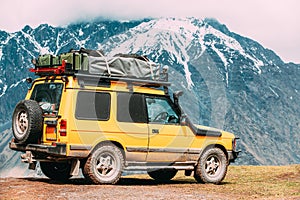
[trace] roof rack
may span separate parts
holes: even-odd
[[[156,80],[144,79],[132,77],[122,77],[105,75],[90,74],[85,71],[76,70],[72,70],[68,69],[66,61],[62,61],[62,65],[60,66],[39,67],[35,68],[30,68],[29,71],[32,72],[41,77],[46,76],[74,76],[78,78],[79,79],[86,81],[94,81],[92,82],[103,80],[110,81],[108,80],[115,81],[121,81],[129,83],[136,83],[153,86],[170,86],[171,84],[170,82],[163,80]]]
[[[143,79],[132,77],[115,77],[98,75],[82,73],[79,72],[74,74],[78,79],[92,81],[99,81],[103,80],[112,81],[121,81],[129,83],[135,83],[152,86],[170,86],[171,84],[171,83],[166,81],[160,80],[156,81],[156,80]]]
[[[30,69],[30,72],[34,72],[36,75],[41,77],[46,76],[75,76],[87,83],[90,82],[98,82],[102,80],[122,81],[130,83],[154,86],[169,86],[172,84],[168,82],[168,66],[163,67],[152,62],[146,57],[133,54],[118,54],[112,57],[106,57],[98,50],[91,50],[81,49],[78,51],[71,51],[68,53],[63,53],[56,56],[50,54],[40,55],[37,59],[33,59],[32,62],[35,67]]]

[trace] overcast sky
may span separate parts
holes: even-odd
[[[139,19],[147,17],[199,17],[199,18],[210,17],[216,18],[219,22],[224,24],[232,31],[255,40],[265,47],[274,51],[286,62],[293,62],[300,63],[300,0],[178,0],[85,0],[2,0],[0,6],[0,30],[14,32],[22,29],[25,25],[29,25],[34,28],[43,23],[47,23],[54,26],[62,26],[80,20],[90,21],[98,17],[122,20]]]

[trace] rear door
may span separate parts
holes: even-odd
[[[44,118],[44,125],[43,142],[46,143],[50,143],[57,140],[58,135],[57,137],[58,131],[57,132],[58,119],[58,114],[63,91],[64,84],[60,82],[55,81],[52,82],[43,82],[40,84],[35,84],[35,85],[31,94],[30,99],[33,100],[37,101],[42,109]]]
[[[127,161],[134,161],[145,162],[148,150],[148,131],[147,118],[144,100],[144,95],[139,93],[130,93],[126,92],[126,93],[119,92],[117,95],[117,116],[116,116],[118,123],[116,123],[118,127],[119,132],[125,136],[124,140],[127,153],[126,158]]]
[[[75,119],[70,121],[71,134],[69,136],[70,149],[74,151],[90,150],[101,141],[105,140],[106,133],[108,132],[111,126],[111,108],[112,94],[109,92],[80,90],[74,92],[74,100],[71,101],[76,102],[73,109],[75,109],[72,115],[69,119]]]
[[[71,149],[78,151],[84,149],[90,149],[102,141],[113,141],[121,144],[125,149],[126,157],[126,161],[136,161],[145,162],[147,153],[148,141],[148,129],[146,113],[144,107],[143,95],[139,94],[124,92],[98,91],[100,92],[88,91],[79,91],[77,95],[75,114],[75,122],[72,130],[72,136],[69,140],[71,145]]]

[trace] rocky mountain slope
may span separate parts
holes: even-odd
[[[280,165],[292,163],[300,163],[300,86],[299,82],[300,65],[289,63],[285,63],[272,51],[265,48],[255,41],[232,32],[224,25],[213,19],[179,18],[163,18],[159,19],[123,22],[113,21],[103,21],[73,24],[65,27],[54,27],[44,24],[34,29],[28,26],[24,27],[21,31],[13,33],[0,31],[0,120],[1,128],[0,149],[1,171],[12,165],[7,163],[19,163],[16,153],[7,150],[8,135],[12,135],[9,126],[13,109],[16,103],[23,98],[28,87],[25,78],[33,75],[29,73],[31,59],[45,53],[57,54],[82,47],[94,49],[102,49],[108,55],[113,55],[119,53],[137,53],[146,55],[153,61],[170,67],[169,75],[173,90],[184,90],[185,92],[181,102],[187,114],[192,117],[194,122],[219,128],[234,132],[240,139],[240,147],[243,152],[237,164],[271,164]]]

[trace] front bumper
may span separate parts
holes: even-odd
[[[13,150],[25,152],[28,151],[30,151],[38,153],[44,153],[50,155],[62,157],[66,156],[66,144],[60,143],[55,143],[55,145],[54,146],[38,144],[23,144],[15,143],[14,140],[9,143],[9,148]]]
[[[233,163],[238,156],[240,152],[241,151],[228,151],[228,157],[229,163]]]

